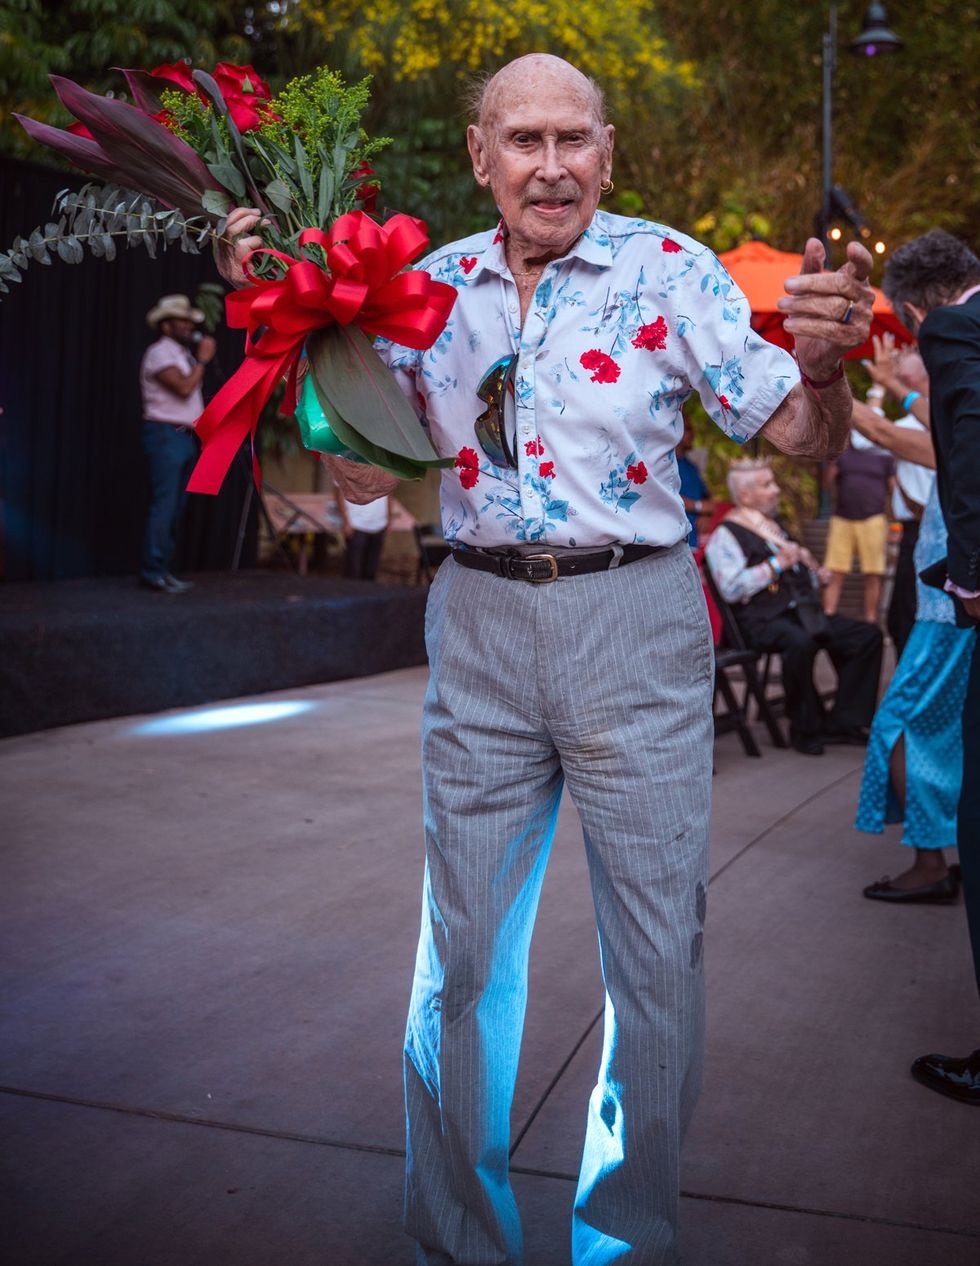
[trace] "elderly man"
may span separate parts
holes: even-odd
[[[828,583],[830,575],[803,546],[792,540],[776,516],[781,493],[771,468],[765,462],[733,462],[728,477],[729,493],[736,505],[714,532],[706,550],[706,560],[722,597],[729,603],[749,646],[760,651],[779,651],[782,662],[782,677],[792,746],[801,753],[822,756],[826,742],[864,742],[875,710],[882,655],[882,634],[877,625],[822,612],[819,596],[820,586]],[[832,710],[827,714],[813,680],[814,659],[820,649],[827,649],[838,675],[838,689]]]
[[[788,282],[787,315],[808,385],[790,356],[753,336],[747,304],[710,251],[664,226],[598,212],[599,194],[611,188],[613,137],[598,87],[567,62],[536,54],[508,64],[486,83],[467,139],[476,181],[491,192],[503,218],[497,227],[434,251],[421,266],[459,290],[448,331],[427,353],[385,344],[380,351],[409,397],[420,400],[433,444],[457,462],[442,478],[443,527],[454,552],[432,584],[427,619],[431,679],[424,712],[423,759],[426,848],[423,918],[405,1048],[408,1133],[407,1228],[429,1266],[522,1263],[522,1230],[508,1175],[509,1120],[523,1024],[529,941],[564,782],[584,823],[606,990],[605,1036],[599,1078],[591,1099],[571,1235],[575,1266],[677,1261],[678,1151],[700,1084],[703,1012],[702,946],[712,739],[712,649],[673,453],[682,432],[681,404],[693,389],[723,431],[742,441],[761,431],[787,451],[815,457],[841,451],[847,435],[851,397],[839,365],[843,351],[866,338],[870,320],[869,256],[857,245],[840,273],[822,273],[820,243],[808,242],[802,275]],[[348,498],[367,501],[392,490],[393,480],[370,467],[335,460],[332,467]],[[244,208],[229,219],[229,232],[247,232],[256,218]]]
[[[958,601],[957,623],[962,627],[980,627],[980,259],[963,243],[944,231],[934,230],[897,249],[886,267],[882,286],[895,311],[917,337],[929,380],[929,402],[937,469],[938,495],[949,535],[944,586]],[[980,778],[980,655],[975,646],[963,715],[963,783],[957,814],[957,839],[976,978],[980,989]],[[979,1048],[964,1058],[931,1053],[914,1061],[911,1072],[921,1083],[960,1102],[980,1105],[980,1052]]]

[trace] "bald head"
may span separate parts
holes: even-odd
[[[549,54],[534,53],[515,59],[491,76],[479,82],[471,95],[469,103],[474,122],[484,131],[491,131],[503,112],[525,101],[538,98],[543,92],[556,94],[585,104],[598,130],[606,124],[604,95],[596,82],[565,60]]]

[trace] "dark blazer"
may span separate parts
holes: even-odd
[[[931,422],[937,459],[938,493],[948,532],[947,574],[953,583],[968,591],[980,591],[980,292],[964,304],[934,309],[924,320],[919,331],[919,348],[929,374]],[[958,624],[973,624],[958,604]]]

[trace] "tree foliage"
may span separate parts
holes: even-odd
[[[246,32],[245,5],[235,0],[71,0],[0,0],[0,147],[7,153],[36,157],[37,153],[11,115],[18,112],[58,126],[71,122],[54,97],[47,75],[54,73],[65,75],[95,92],[119,92],[125,85],[113,67],[149,68],[187,58],[198,65],[213,66],[217,61],[250,62],[254,48]]]

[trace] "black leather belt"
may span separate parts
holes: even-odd
[[[606,570],[625,565],[643,558],[665,553],[670,547],[659,547],[640,545],[616,545],[591,553],[555,555],[547,552],[524,554],[456,549],[451,556],[462,566],[491,573],[508,579],[521,580],[534,584],[548,583],[562,577],[581,575]]]

